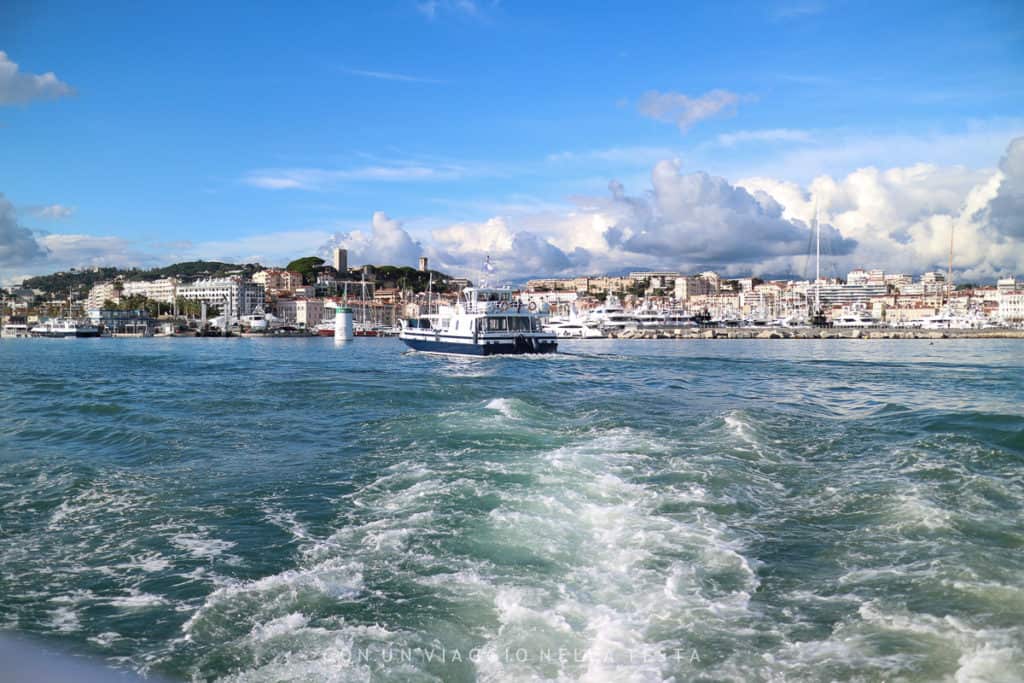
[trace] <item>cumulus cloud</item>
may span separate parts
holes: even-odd
[[[987,217],[996,231],[1011,238],[1024,238],[1024,137],[1018,137],[1010,142],[1006,154],[1000,162],[1001,177],[996,195],[989,204]]]
[[[475,277],[486,257],[490,257],[501,278],[519,279],[537,275],[564,273],[578,267],[586,268],[589,264],[588,254],[581,250],[568,254],[543,235],[520,226],[513,227],[505,217],[495,217],[481,223],[460,223],[434,230],[431,235],[432,241],[428,252],[438,268]]]
[[[638,107],[641,114],[660,121],[675,123],[683,134],[697,122],[717,115],[733,111],[741,99],[739,95],[725,90],[715,89],[695,99],[681,93],[652,91],[647,92],[641,97]]]
[[[319,250],[319,256],[329,259],[333,248],[340,247],[348,250],[348,260],[350,264],[399,265],[415,265],[419,257],[424,254],[422,245],[411,237],[399,221],[391,219],[383,212],[378,211],[373,214],[370,231],[353,230],[347,233],[334,233]]]
[[[18,64],[10,60],[6,52],[0,50],[0,105],[22,104],[41,99],[53,99],[74,94],[74,89],[66,83],[58,79],[52,71],[39,75],[20,72]]]
[[[473,277],[488,254],[507,279],[520,280],[531,276],[615,272],[636,268],[671,269],[690,273],[713,267],[728,275],[806,276],[809,272],[813,219],[821,222],[825,274],[842,276],[853,267],[876,267],[914,274],[945,267],[953,238],[955,270],[960,278],[988,281],[997,276],[1024,272],[1024,242],[1021,238],[1021,141],[1013,140],[998,170],[924,164],[884,169],[865,167],[839,177],[821,175],[806,185],[762,176],[734,182],[702,172],[684,172],[677,160],[655,163],[648,190],[633,195],[618,181],[611,181],[607,196],[575,197],[574,206],[498,217],[478,223],[459,223],[433,230],[425,248],[439,268]]]
[[[861,168],[839,179],[820,175],[806,189],[794,183],[760,177],[741,180],[739,186],[769,195],[785,208],[783,216],[792,220],[810,221],[816,207],[821,219],[835,225],[843,236],[857,241],[857,248],[852,252],[829,257],[840,274],[853,266],[880,267],[892,272],[918,273],[935,268],[944,269],[948,261],[951,239],[954,247],[954,267],[963,278],[986,280],[1002,275],[1024,272],[1024,243],[1013,229],[1024,215],[1024,203],[1016,203],[1018,185],[1011,180],[1006,190],[1007,179],[1022,177],[1014,170],[1022,147],[1019,138],[1011,142],[999,171],[927,164],[881,170],[871,167]]]
[[[45,258],[47,254],[46,249],[40,245],[31,231],[18,223],[14,206],[0,192],[0,265],[9,266],[23,266],[28,263]]]

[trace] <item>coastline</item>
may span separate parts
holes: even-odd
[[[954,329],[938,330],[865,328],[800,328],[765,327],[756,329],[744,328],[687,328],[660,330],[627,330],[618,334],[612,333],[606,339],[668,339],[687,340],[710,339],[870,339],[883,340],[894,339],[925,340],[948,339],[1024,339],[1024,329]]]

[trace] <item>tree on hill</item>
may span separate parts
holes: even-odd
[[[314,270],[325,263],[324,259],[314,256],[309,256],[294,260],[286,266],[286,270],[301,273],[302,275],[304,284],[310,285],[315,283],[315,275]]]

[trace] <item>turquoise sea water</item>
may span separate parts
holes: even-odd
[[[0,628],[32,635],[76,653],[88,653],[121,667],[178,679],[243,681],[376,680],[1018,681],[1024,674],[1024,346],[1014,340],[577,342],[556,357],[456,359],[406,353],[396,340],[361,339],[340,347],[330,340],[30,340],[0,341]]]

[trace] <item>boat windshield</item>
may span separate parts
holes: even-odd
[[[511,316],[507,317],[499,316],[492,316],[478,319],[478,329],[488,331],[536,331],[535,321],[532,317],[522,316]]]

